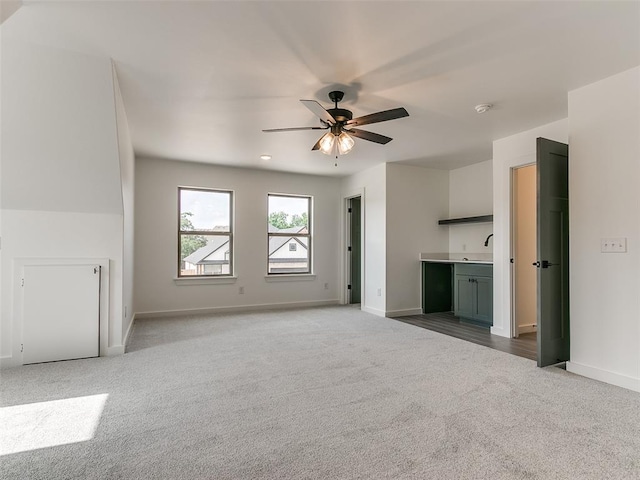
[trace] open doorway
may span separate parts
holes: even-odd
[[[358,196],[347,199],[347,277],[346,281],[347,289],[347,304],[361,304],[362,278],[361,279],[362,265],[362,212],[361,197]]]
[[[512,337],[526,339],[536,342],[537,322],[537,274],[536,269],[533,265],[536,261],[537,254],[536,247],[537,233],[536,218],[537,206],[536,179],[537,171],[535,163],[513,169],[512,174],[512,277],[513,281],[512,290],[512,303],[513,307],[512,322]]]
[[[536,164],[512,169],[512,246],[511,250],[512,278],[511,294],[512,300],[511,331],[513,337],[521,338],[535,333],[535,341],[538,367],[558,364],[569,359],[569,237],[568,208],[568,145],[539,137],[536,141]]]

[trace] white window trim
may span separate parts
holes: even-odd
[[[237,276],[222,275],[203,276],[181,277],[175,277],[173,280],[176,285],[184,286],[189,285],[223,284],[234,284],[237,280]]]
[[[305,274],[297,273],[281,273],[277,274],[271,274],[265,275],[265,281],[270,282],[284,282],[307,281],[312,281],[316,279],[316,274],[310,273],[303,273]]]
[[[307,194],[295,194],[268,192],[267,197],[267,272],[264,278],[268,281],[290,281],[315,279],[313,255],[313,229],[312,225],[314,212],[313,211],[314,196]],[[270,196],[274,196],[298,198],[306,198],[309,200],[308,215],[308,233],[303,235],[295,234],[285,234],[269,233],[268,228],[268,219],[269,215],[268,208]],[[309,271],[304,273],[269,273],[269,239],[273,236],[308,237],[307,249],[309,253],[308,255]],[[291,280],[283,280],[290,277]],[[277,280],[282,278],[282,280]]]
[[[218,283],[235,283],[235,257],[234,253],[235,207],[235,191],[227,189],[189,186],[178,186],[178,260],[180,260],[180,249],[181,235],[185,234],[202,235],[220,235],[229,237],[229,258],[230,272],[225,274],[188,275],[184,276],[179,276],[180,268],[180,261],[178,261],[178,270],[174,282],[179,282],[184,285],[195,284]],[[182,231],[180,227],[181,223],[181,192],[184,190],[225,193],[230,194],[230,203],[229,232],[222,233],[218,232]],[[196,280],[205,280],[205,282],[196,282]],[[218,280],[213,282],[207,280]]]

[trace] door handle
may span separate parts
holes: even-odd
[[[532,265],[537,267],[538,268],[548,268],[551,266],[556,266],[560,264],[555,263],[555,264],[550,262],[546,260],[542,260],[541,262],[539,261],[533,262]]]

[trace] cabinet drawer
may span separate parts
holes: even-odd
[[[463,275],[479,277],[492,277],[493,269],[493,265],[473,264],[465,264],[455,263],[455,275]]]

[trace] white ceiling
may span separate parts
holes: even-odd
[[[567,92],[640,64],[640,2],[547,1],[527,2],[280,1],[46,2],[26,2],[3,26],[3,33],[61,48],[111,57],[115,62],[137,155],[327,175],[346,175],[386,161],[449,169],[491,159],[492,140],[567,116]],[[344,106],[358,116],[403,105],[411,116],[362,128],[395,138],[386,147],[357,139],[354,151],[338,160],[310,150],[322,132],[308,131],[266,134],[261,129],[319,125],[314,116],[297,100],[314,98],[329,108],[328,92],[339,87],[346,92]],[[479,116],[473,106],[491,102],[496,108]],[[263,152],[274,156],[269,162],[258,159]]]

